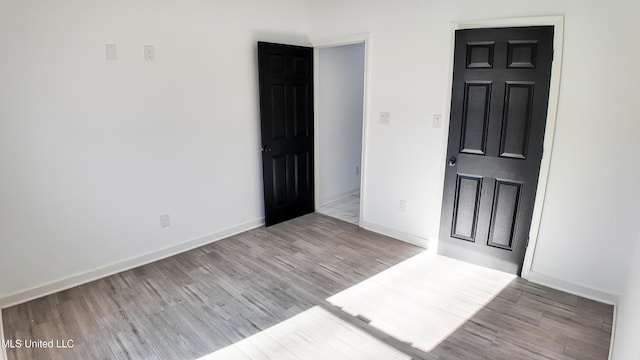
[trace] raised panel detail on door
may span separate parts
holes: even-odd
[[[309,188],[310,183],[309,160],[309,154],[306,152],[297,154],[294,155],[295,177],[295,196],[297,200],[303,200],[309,196],[310,189]]]
[[[455,192],[452,231],[451,235],[452,237],[468,241],[475,241],[476,228],[477,222],[482,184],[482,177],[477,177],[458,174],[457,182]]]
[[[293,60],[293,73],[296,74],[301,75],[305,75],[307,72],[308,67],[307,65],[307,61],[305,58],[301,57],[294,57]]]
[[[287,188],[287,163],[286,154],[281,156],[273,157],[272,159],[273,181],[273,185],[274,205],[278,206],[279,205],[286,204],[288,199]]]
[[[502,180],[497,180],[494,192],[494,196],[489,234],[488,245],[503,249],[512,250],[514,233],[517,222],[519,203],[522,185],[521,183]]]
[[[517,41],[508,41],[508,51],[507,68],[535,68],[537,53],[537,49],[538,41],[534,40],[521,40]]]
[[[270,72],[274,73],[275,74],[279,74],[284,73],[285,65],[285,57],[281,55],[276,55],[272,54],[269,59],[269,63],[270,67],[269,68]]]
[[[282,139],[286,137],[286,115],[284,110],[286,105],[285,102],[285,85],[272,85],[270,88],[271,114],[271,140]]]
[[[494,59],[494,42],[489,41],[487,42],[471,42],[467,43],[467,68],[492,68]]]
[[[534,83],[530,82],[507,81],[506,84],[500,150],[500,157],[520,159],[526,159],[530,129],[534,88]]]
[[[306,85],[298,85],[294,87],[293,99],[294,113],[294,136],[308,136],[309,128],[308,121],[309,117],[307,113],[308,106],[307,102],[308,96],[308,89]]]
[[[465,84],[463,117],[462,120],[460,152],[471,154],[480,154],[482,155],[486,153],[486,141],[489,119],[491,96],[491,82],[468,82]]]

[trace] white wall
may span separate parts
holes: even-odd
[[[4,0],[0,2],[0,210],[0,297],[96,268],[155,251],[248,222],[255,222],[263,217],[256,54],[256,40],[306,43],[306,5],[299,0],[223,0],[219,1],[175,0],[61,0]],[[105,43],[117,43],[119,61],[105,62]],[[156,45],[156,62],[143,62],[143,44]],[[159,215],[168,211],[171,216],[171,228],[159,229]]]
[[[639,56],[633,14],[638,14],[637,2],[626,0],[609,1],[549,0],[530,2],[495,0],[484,2],[468,0],[443,1],[427,0],[374,1],[362,0],[310,1],[310,37],[314,41],[367,32],[371,33],[370,117],[367,121],[368,133],[364,221],[423,238],[437,238],[440,216],[444,143],[447,137],[447,128],[431,129],[431,115],[444,113],[449,106],[447,102],[451,41],[451,24],[456,21],[565,14],[565,37],[564,58],[554,150],[533,271],[570,283],[613,294],[621,293],[630,260],[630,252],[640,213],[640,190],[635,185],[640,174],[637,157],[637,137],[640,131],[636,85],[639,81],[637,63]],[[378,120],[379,112],[392,112],[391,126],[381,125]],[[397,205],[402,198],[409,201],[408,214],[400,214]]]
[[[630,270],[627,279],[625,288],[620,297],[620,301],[617,308],[615,325],[613,349],[613,360],[624,360],[637,359],[640,352],[640,343],[638,343],[638,335],[640,332],[640,309],[637,304],[640,304],[640,233],[638,239],[632,259]]]
[[[437,238],[440,210],[445,129],[431,129],[431,116],[447,110],[451,21],[560,14],[566,15],[564,60],[556,136],[547,195],[533,271],[614,294],[622,293],[640,210],[636,137],[640,130],[636,84],[640,83],[636,24],[639,4],[633,0],[598,1],[546,0],[526,3],[500,0],[486,2],[418,0],[286,0],[189,1],[2,0],[0,8],[0,297],[262,218],[262,202],[255,52],[256,39],[305,44],[308,34],[315,41],[371,32],[369,99],[367,185],[365,221],[423,238]],[[105,42],[119,45],[119,61],[105,62]],[[141,59],[143,44],[156,45],[156,61],[148,64]],[[392,112],[391,126],[381,126],[374,118],[382,111]],[[173,226],[160,230],[158,215],[170,211]],[[399,199],[409,200],[408,214],[398,213]]]
[[[360,176],[354,168],[361,166],[362,144],[364,73],[364,43],[324,48],[319,48],[318,69],[318,94],[316,95],[318,112],[316,118],[318,133],[318,152],[316,156],[319,162],[318,187],[319,203],[322,204],[350,193],[360,190]]]

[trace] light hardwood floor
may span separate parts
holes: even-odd
[[[2,314],[6,339],[75,340],[73,349],[7,349],[10,359],[334,359],[607,359],[613,307],[517,279],[513,280],[446,259],[426,255],[421,249],[316,213],[269,228],[260,228],[151,264],[4,310]],[[472,295],[476,308],[460,306],[464,292]],[[442,331],[448,312],[458,315],[447,333]],[[439,325],[440,336],[435,336],[432,323]],[[405,298],[415,299],[409,312]],[[441,289],[455,282],[459,288]],[[430,344],[423,343],[425,338],[436,338]],[[436,276],[435,268],[446,269]]]

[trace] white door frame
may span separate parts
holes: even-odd
[[[450,62],[449,76],[447,91],[447,103],[444,126],[448,129],[451,101],[451,90],[453,82],[453,63],[455,46],[455,30],[464,29],[539,26],[554,26],[553,49],[554,53],[553,57],[545,133],[543,145],[543,156],[541,162],[538,185],[536,192],[528,245],[525,254],[521,277],[528,279],[531,273],[544,205],[552,155],[560,89],[560,80],[562,63],[564,30],[564,15],[552,16],[515,18],[453,22],[451,31]],[[441,163],[446,167],[447,149],[447,141],[444,141]],[[444,190],[444,172],[443,170],[442,185]]]
[[[320,111],[317,97],[319,93],[319,49],[324,48],[364,43],[364,82],[363,101],[362,136],[360,178],[361,178],[360,195],[360,205],[359,226],[362,227],[365,216],[364,212],[366,199],[366,176],[367,172],[366,159],[367,140],[368,128],[366,119],[368,118],[369,110],[368,101],[370,78],[370,68],[369,64],[371,43],[371,38],[369,33],[360,34],[331,39],[324,41],[315,41],[310,44],[314,49],[314,155],[314,182],[315,208],[319,208],[319,167],[320,161],[319,156],[319,135],[318,122]]]

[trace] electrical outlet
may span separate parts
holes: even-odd
[[[145,61],[154,61],[155,59],[155,47],[152,45],[144,45],[144,57]]]
[[[406,213],[407,211],[408,205],[408,201],[402,200],[400,200],[399,209],[400,213]]]
[[[360,166],[356,166],[355,169],[355,175],[360,175]]]
[[[163,228],[169,227],[170,225],[170,218],[169,214],[164,214],[160,215],[160,226]]]

